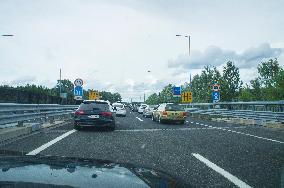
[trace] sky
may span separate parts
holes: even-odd
[[[160,90],[169,83],[181,85],[189,81],[190,74],[193,76],[200,73],[204,66],[216,66],[220,71],[227,61],[232,60],[240,70],[241,79],[246,83],[257,76],[257,67],[259,63],[270,58],[278,58],[280,64],[284,67],[284,0],[146,0],[107,0],[101,1],[87,0],[0,0],[0,85],[6,84],[14,86],[30,84],[43,85],[47,87],[54,87],[59,77],[59,70],[62,69],[62,79],[74,80],[79,77],[84,80],[84,89],[93,89],[103,91],[120,92],[124,101],[138,101],[143,99],[143,92],[147,96]],[[189,56],[188,49],[188,39],[184,37],[176,37],[176,34],[191,35],[191,50]],[[3,37],[2,34],[13,34],[13,37]]]

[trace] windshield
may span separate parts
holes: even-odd
[[[179,105],[171,104],[167,104],[165,110],[168,111],[183,111],[183,108]]]
[[[109,111],[109,106],[108,104],[98,103],[90,103],[84,104],[84,103],[79,106],[79,110],[89,110],[87,111],[92,110],[105,111]]]
[[[93,187],[104,181],[99,187],[118,187],[118,181],[128,182],[129,187],[183,187],[178,184],[166,184],[159,171],[169,175],[169,179],[187,183],[185,187],[261,187],[284,188],[284,0],[0,0],[0,187],[12,186],[22,183],[28,187],[37,186],[33,183],[55,182],[54,187],[77,185],[75,181],[90,179],[83,187]],[[6,163],[1,157],[9,158],[12,154],[32,161],[42,157],[50,160],[45,169],[36,168],[36,179],[27,179],[25,168],[17,168],[18,161]],[[106,164],[93,170],[86,168],[95,161],[101,161],[115,164],[109,177],[103,177],[105,170],[111,167]],[[58,169],[57,157],[70,162],[62,169]],[[86,172],[81,173],[76,161],[83,161]],[[41,174],[49,174],[54,181],[50,181]],[[128,168],[124,169],[118,168],[122,164],[127,164]],[[52,173],[41,172],[49,168]]]
[[[113,104],[113,107],[121,108],[125,107],[121,104]]]

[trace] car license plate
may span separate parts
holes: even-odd
[[[99,117],[99,115],[91,115],[87,117],[94,119],[100,118]]]

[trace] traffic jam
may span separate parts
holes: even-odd
[[[170,102],[168,103],[163,103],[155,105],[146,104],[141,102],[135,102],[131,103],[123,102],[119,101],[111,104],[109,101],[101,100],[99,92],[95,91],[90,91],[89,96],[89,100],[83,100],[79,107],[74,114],[74,129],[79,130],[85,127],[108,128],[110,131],[114,131],[116,126],[116,117],[127,117],[127,109],[132,112],[136,112],[141,115],[145,118],[151,118],[155,122],[162,124],[164,123],[185,124],[187,113],[185,109],[185,105]],[[172,90],[174,97],[180,97],[181,102],[192,102],[192,96],[191,92],[181,92],[181,87],[173,87]],[[79,78],[74,81],[74,91],[75,99],[79,101],[83,99],[83,80]]]
[[[164,123],[183,124],[185,123],[187,117],[187,113],[184,106],[178,104],[170,103],[164,103],[157,105],[150,105],[142,103],[130,103],[130,104],[118,102],[111,104],[107,101],[101,100],[84,100],[77,110],[75,111],[74,120],[74,127],[77,131],[85,127],[98,127],[96,128],[104,127],[108,127],[111,131],[115,130],[115,117],[127,117],[127,110],[133,112],[140,114],[145,118],[151,118],[155,122],[162,124]]]

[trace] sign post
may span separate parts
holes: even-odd
[[[180,86],[178,87],[174,86],[173,89],[173,97],[180,97],[181,95],[181,87]]]
[[[192,103],[192,92],[183,92],[181,95],[181,102],[184,103]]]
[[[220,101],[220,85],[218,84],[214,84],[212,87],[212,102],[215,103]]]
[[[90,90],[89,93],[89,100],[96,100],[100,99],[100,96],[98,91],[94,91]]]
[[[83,86],[83,80],[78,78],[78,80],[77,78],[74,82],[75,87],[74,88],[74,99],[77,100],[83,100],[83,89],[82,84]]]

